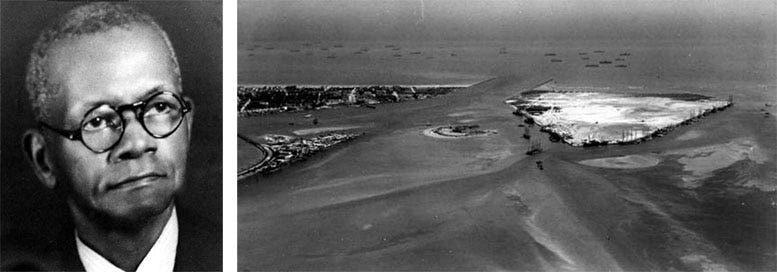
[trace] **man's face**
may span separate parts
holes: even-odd
[[[94,214],[114,220],[134,222],[148,216],[158,214],[170,205],[174,195],[183,185],[192,114],[187,115],[179,128],[171,136],[157,140],[146,132],[132,111],[128,110],[120,113],[125,121],[125,130],[122,138],[113,148],[101,153],[96,153],[87,148],[81,141],[72,141],[52,133],[54,142],[52,148],[58,186],[67,186],[71,208],[77,209],[86,214]],[[104,32],[82,36],[57,42],[51,50],[48,66],[51,81],[59,86],[61,91],[52,104],[52,115],[63,119],[48,121],[57,127],[69,130],[78,129],[81,122],[87,112],[98,105],[107,104],[115,107],[140,101],[161,90],[182,94],[164,38],[147,26],[133,24],[129,29],[117,28]]]

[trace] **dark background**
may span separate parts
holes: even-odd
[[[42,28],[55,18],[81,3],[68,3],[2,1],[0,5],[0,56],[0,87],[0,133],[2,137],[0,148],[0,221],[3,257],[9,257],[16,245],[26,246],[41,238],[59,231],[60,220],[67,216],[64,203],[58,202],[52,193],[38,181],[25,157],[21,142],[22,133],[35,124],[24,86],[25,70],[31,48]],[[179,205],[185,206],[222,226],[222,10],[221,1],[187,2],[132,2],[131,4],[151,14],[168,33],[180,63],[184,93],[195,101],[194,125],[188,160],[186,188],[179,200]]]

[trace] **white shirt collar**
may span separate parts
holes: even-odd
[[[157,271],[173,271],[175,261],[178,238],[178,222],[175,207],[173,207],[172,214],[155,243],[141,262],[137,269],[138,272]],[[79,258],[84,267],[87,272],[121,272],[124,271],[114,265],[88,246],[83,243],[76,233],[76,244]]]

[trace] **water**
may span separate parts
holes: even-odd
[[[240,50],[239,81],[244,84],[445,84],[472,83],[494,77],[498,78],[469,89],[429,100],[380,105],[377,109],[347,108],[312,112],[324,126],[361,126],[367,134],[355,141],[268,176],[255,176],[242,181],[239,187],[239,266],[243,269],[268,269],[553,270],[576,269],[601,270],[712,270],[716,269],[775,270],[777,193],[762,188],[774,188],[777,127],[773,117],[765,118],[761,110],[775,111],[763,104],[777,101],[775,45],[748,41],[702,42],[620,42],[584,41],[571,44],[501,42],[404,43],[400,42],[362,43],[322,44],[309,51],[299,43],[261,43],[276,49]],[[641,145],[580,148],[544,141],[545,153],[532,157],[523,156],[529,142],[521,138],[520,122],[502,100],[547,78],[555,78],[558,85],[592,87],[625,92],[689,92],[724,98],[734,94],[734,107]],[[678,156],[662,155],[666,159],[653,168],[616,170],[579,165],[580,160],[636,154],[667,153],[679,149],[723,144],[744,137],[758,144],[768,159],[763,163],[745,159],[715,171],[696,188],[681,187],[685,172]],[[288,113],[270,116],[239,119],[239,133],[256,136],[268,133],[289,134],[295,130],[315,127],[304,122],[304,113]],[[446,125],[463,121],[499,131],[497,135],[450,141],[422,136],[427,124]],[[612,59],[627,50],[627,68],[608,67],[586,68],[578,53],[587,51],[590,58]],[[395,58],[387,43],[401,47],[402,57]],[[553,63],[543,54],[551,52],[564,62]],[[520,195],[522,209],[515,210],[515,195]],[[534,161],[543,161],[545,170],[536,169]],[[370,49],[363,54],[351,54],[364,46]],[[678,139],[694,130],[694,139]],[[749,186],[757,181],[771,186]],[[503,46],[508,54],[498,54]],[[604,50],[600,57],[593,50]]]

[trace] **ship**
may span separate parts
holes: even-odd
[[[544,56],[556,56],[556,53],[545,53]]]
[[[551,59],[550,62],[563,62],[563,60],[559,59]]]
[[[585,67],[599,67],[599,65],[597,64],[589,64],[585,65]]]
[[[606,60],[604,61],[599,61],[600,64],[610,64],[613,62]]]

